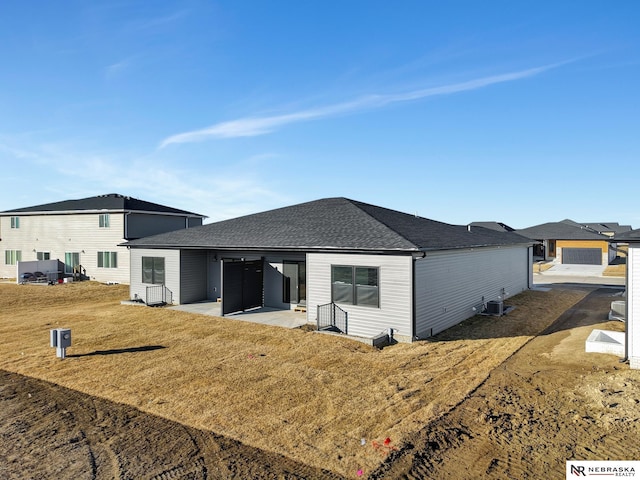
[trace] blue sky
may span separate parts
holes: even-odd
[[[566,218],[584,222],[614,221],[640,228],[640,204],[637,193],[640,176],[640,2],[442,1],[143,1],[29,1],[0,3],[0,160],[3,166],[0,190],[0,211],[73,198],[119,193],[208,215],[209,222],[325,197],[342,196],[454,224],[494,220],[519,228]]]

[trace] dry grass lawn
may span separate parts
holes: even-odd
[[[549,269],[553,266],[553,263],[549,262],[534,262],[533,265],[533,273],[540,273],[545,271]]]
[[[603,272],[603,276],[607,276],[624,277],[626,274],[626,264],[621,264],[617,265],[608,265]]]
[[[120,300],[128,298],[128,287],[87,282],[48,286],[0,284],[0,368],[129,405],[181,423],[237,439],[246,444],[282,454],[302,462],[352,477],[359,468],[369,473],[385,459],[371,444],[390,437],[392,446],[399,446],[428,422],[453,409],[497,367],[568,308],[585,296],[586,291],[571,290],[529,291],[508,300],[516,309],[503,318],[475,317],[425,342],[395,345],[379,350],[343,338],[199,315],[166,309],[120,305]],[[71,327],[73,344],[65,361],[55,358],[55,349],[49,348],[49,328]]]

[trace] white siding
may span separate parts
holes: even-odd
[[[416,290],[416,337],[425,338],[448,328],[474,315],[473,307],[481,304],[483,297],[485,301],[497,300],[504,293],[505,298],[520,293],[529,287],[529,249],[524,247],[482,248],[430,253],[423,259],[416,260],[415,274]]]
[[[5,265],[4,250],[21,250],[23,261],[37,260],[37,252],[50,252],[50,259],[58,259],[64,263],[66,252],[79,253],[80,261],[90,279],[102,282],[112,282],[127,283],[129,278],[129,254],[127,248],[117,245],[123,242],[124,214],[110,214],[110,226],[106,228],[99,228],[99,213],[86,214],[60,215],[20,215],[20,228],[10,229],[10,216],[0,217],[2,236],[0,259],[0,277],[15,277],[16,271],[15,265]],[[117,268],[98,268],[98,252],[117,252]]]
[[[142,283],[142,257],[163,257],[165,260],[165,284],[168,289],[172,291],[174,303],[179,302],[180,296],[180,250],[156,249],[148,249],[132,248],[130,251],[131,264],[130,277],[130,299],[138,298],[145,299],[146,292],[146,288],[149,284]]]
[[[348,334],[358,336],[371,337],[393,328],[395,335],[410,340],[412,327],[412,256],[359,255],[355,254],[314,254],[307,254],[307,319],[312,322],[316,321],[317,313],[317,306],[331,302],[331,265],[349,265],[375,267],[379,267],[379,308],[338,304],[342,309],[348,312]]]
[[[632,369],[640,369],[640,245],[630,243],[627,259],[627,323],[626,321],[628,348],[627,352],[629,357],[630,365]]]

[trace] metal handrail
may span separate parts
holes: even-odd
[[[173,297],[172,291],[168,289],[165,285],[154,285],[146,287],[145,304],[148,305],[158,305],[169,304],[173,302]]]
[[[332,330],[347,334],[348,326],[348,313],[333,302],[322,305],[318,305],[317,310],[317,326],[318,330]]]

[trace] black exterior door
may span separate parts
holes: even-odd
[[[255,261],[247,261],[243,262],[243,283],[242,287],[243,291],[243,310],[263,306],[263,260],[257,260]]]
[[[246,310],[252,308],[263,306],[263,259],[252,261],[223,261],[223,287],[222,310],[222,315]]]

